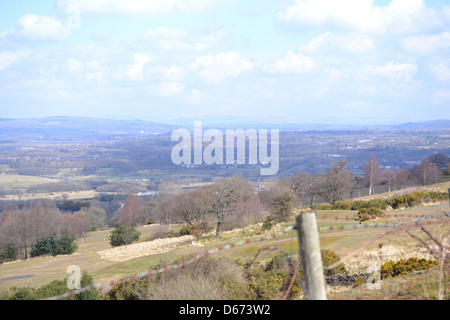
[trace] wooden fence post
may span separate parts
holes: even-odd
[[[308,298],[312,300],[326,300],[325,283],[320,246],[317,222],[316,219],[316,215],[313,211],[312,213],[302,213],[296,217],[296,221],[301,260],[303,271],[306,290]]]

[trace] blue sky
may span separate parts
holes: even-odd
[[[70,0],[10,1],[0,0],[0,118],[15,118],[69,115],[124,119],[140,119],[172,123],[185,118],[287,123],[314,123],[389,124],[447,118],[450,102],[450,0],[433,1],[411,0],[231,0],[224,1],[212,0]]]

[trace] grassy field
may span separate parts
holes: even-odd
[[[200,240],[200,245],[183,245],[165,253],[145,256],[122,262],[113,262],[101,259],[97,252],[111,247],[109,243],[109,237],[111,230],[101,230],[88,234],[83,240],[79,240],[79,247],[73,255],[50,257],[40,257],[23,261],[5,263],[0,266],[0,279],[21,276],[33,276],[22,279],[0,281],[0,290],[13,286],[21,286],[38,287],[57,279],[63,279],[69,275],[65,272],[70,265],[76,265],[93,276],[96,282],[102,282],[116,281],[155,267],[159,265],[168,265],[180,257],[248,239],[256,238],[244,230],[236,230],[223,233],[220,239],[209,236]],[[417,241],[404,231],[399,231],[393,228],[379,227],[352,227],[359,224],[355,218],[356,211],[316,211],[319,227],[333,227],[332,230],[324,230],[320,232],[321,247],[333,250],[340,255],[348,269],[354,272],[364,272],[368,265],[373,262],[369,255],[388,254],[377,262],[409,256],[417,256]],[[298,255],[298,246],[296,230],[292,230],[275,239],[241,245],[229,250],[225,250],[215,255],[225,257],[231,260],[251,261],[261,248],[270,247],[276,247],[290,255]],[[384,219],[376,219],[378,224],[405,222],[424,215],[440,217],[448,207],[438,206],[389,211]],[[157,225],[139,227],[141,234],[141,241],[150,240],[157,230]],[[334,292],[332,297],[336,298],[351,299],[359,295],[352,290],[363,290],[347,288],[346,291]],[[448,236],[448,228],[444,232],[437,224],[425,225],[425,228],[440,238],[443,232]],[[272,258],[276,253],[267,249],[258,255],[258,261],[266,261]],[[422,238],[424,234],[418,228],[413,226],[408,231]],[[293,220],[278,227],[280,231],[295,222]],[[366,292],[367,298],[376,293]]]
[[[33,176],[19,175],[0,175],[0,188],[8,192],[18,192],[22,193],[26,192],[26,189],[33,185],[46,183],[53,182],[57,181],[55,180]]]
[[[416,191],[436,191],[447,192],[450,187],[450,181],[444,181],[437,184],[435,184],[427,186],[419,186],[415,187],[407,188],[403,190],[399,190],[388,192],[375,193],[375,194],[363,196],[355,198],[355,200],[368,200],[376,198],[388,198],[393,196],[405,194],[410,193],[412,193]]]

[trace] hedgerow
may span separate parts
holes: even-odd
[[[427,192],[423,191],[416,191],[416,192],[386,199],[379,199],[379,198],[368,200],[357,200],[351,201],[349,200],[337,202],[333,205],[327,203],[323,204],[316,204],[316,210],[357,210],[375,208],[383,210],[390,206],[394,209],[405,207],[413,207],[425,203],[446,201],[448,198],[448,192],[432,191]]]
[[[67,282],[67,278],[63,280],[55,280],[46,285],[38,288],[28,287],[18,287],[14,286],[7,289],[0,293],[0,300],[36,300],[49,298],[60,295],[68,292]],[[97,300],[102,299],[98,289],[94,288],[75,295],[71,295],[65,298],[61,300]],[[94,284],[94,278],[86,272],[83,272],[80,281],[80,286],[85,287]]]

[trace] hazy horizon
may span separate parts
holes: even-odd
[[[95,120],[126,121],[131,121],[129,122],[137,121],[152,122],[169,125],[188,126],[193,126],[194,121],[198,121],[203,122],[203,124],[210,127],[216,125],[218,126],[223,125],[256,125],[260,126],[269,125],[277,125],[286,127],[298,125],[312,126],[319,125],[339,127],[367,127],[372,126],[377,127],[402,125],[411,123],[415,124],[435,122],[446,121],[450,122],[450,119],[434,119],[422,121],[401,121],[389,123],[369,123],[319,122],[299,122],[293,121],[287,122],[253,121],[249,121],[244,118],[220,119],[215,119],[214,117],[208,118],[186,118],[178,119],[175,121],[166,121],[168,122],[147,120],[133,118],[103,117],[80,116],[50,115],[51,116],[16,118],[6,118],[0,117],[0,120],[23,120],[34,119],[39,120],[43,119],[64,118],[83,118]]]
[[[202,0],[144,1],[54,0],[9,2],[0,0],[0,118],[36,118],[54,116],[82,116],[101,119],[142,120],[164,123],[177,123],[187,119],[260,123],[295,123],[389,125],[448,118],[450,93],[450,2],[429,0],[351,0],[339,2],[331,0],[263,0],[233,1]]]

